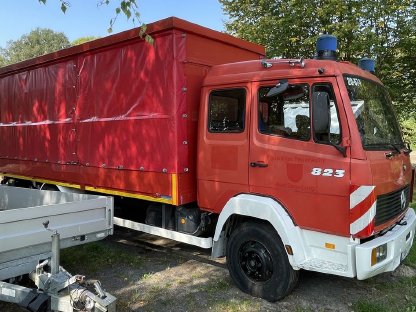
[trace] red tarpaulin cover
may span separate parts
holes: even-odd
[[[0,69],[0,172],[33,178],[74,184],[143,194],[158,197],[172,198],[172,203],[182,203],[196,200],[195,171],[197,121],[200,89],[203,77],[210,66],[232,60],[237,61],[256,58],[265,50],[261,47],[175,18],[170,18],[148,25],[148,30],[154,40],[153,46],[138,37],[138,30],[132,30]]]
[[[176,172],[178,159],[177,148],[178,114],[186,111],[184,97],[181,86],[185,85],[184,76],[180,63],[184,58],[184,45],[179,34],[171,33],[155,37],[154,46],[139,41],[116,48],[80,55],[76,58],[55,64],[22,72],[0,80],[0,102],[1,116],[0,133],[3,140],[1,155],[21,159],[66,163],[75,162],[89,166],[131,169],[162,172],[163,168],[170,172]]]

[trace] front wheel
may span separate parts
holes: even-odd
[[[231,277],[239,288],[243,291],[253,296],[262,298],[274,302],[283,298],[291,292],[297,281],[298,277],[298,271],[294,270],[289,263],[287,255],[280,238],[276,232],[269,224],[249,222],[242,224],[232,232],[227,245],[227,264]]]

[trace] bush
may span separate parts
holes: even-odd
[[[416,116],[415,118],[414,116],[407,119],[401,120],[400,124],[402,128],[403,134],[405,141],[410,143],[411,145],[412,150],[416,150]]]

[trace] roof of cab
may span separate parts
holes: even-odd
[[[310,77],[335,76],[346,74],[358,76],[381,83],[377,77],[367,71],[362,70],[357,66],[349,62],[343,62],[324,60],[306,59],[304,69],[299,65],[298,60],[292,59],[272,59],[268,60],[257,60],[240,62],[213,66],[207,75],[204,82],[204,86],[215,85],[221,85],[246,82],[255,81],[259,81],[274,80],[282,78],[303,78]],[[264,66],[265,62],[271,64],[271,67]],[[323,73],[320,72],[323,68]]]

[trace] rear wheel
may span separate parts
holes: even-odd
[[[264,223],[248,222],[241,225],[233,231],[228,241],[227,248],[227,263],[230,274],[237,286],[243,291],[254,296],[262,298],[273,302],[281,299],[291,292],[296,284],[298,277],[298,271],[293,270],[288,260],[287,255],[280,238],[274,229],[268,224]]]

